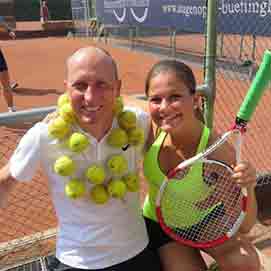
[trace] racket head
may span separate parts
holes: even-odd
[[[246,196],[242,193],[242,189],[231,178],[233,170],[230,166],[220,161],[214,160],[210,160],[203,158],[184,168],[179,167],[175,172],[175,176],[165,179],[159,191],[156,201],[156,214],[161,227],[171,238],[185,245],[198,248],[209,248],[223,243],[230,238],[237,232],[245,217],[246,205]],[[200,174],[193,176],[194,169]]]

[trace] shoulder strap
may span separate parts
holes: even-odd
[[[206,126],[204,126],[202,132],[201,139],[197,149],[197,153],[199,153],[203,151],[205,149],[206,149],[209,139],[210,133],[210,129]]]

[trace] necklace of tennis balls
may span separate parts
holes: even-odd
[[[106,204],[110,198],[114,198],[124,201],[125,197],[128,192],[137,192],[139,189],[139,176],[134,172],[128,172],[128,163],[124,156],[120,154],[115,154],[108,157],[105,165],[99,164],[93,164],[88,166],[81,177],[75,177],[77,167],[71,156],[67,155],[63,155],[56,159],[53,168],[55,173],[61,176],[69,178],[65,186],[65,195],[72,200],[79,199],[86,196],[92,202],[98,204]],[[57,103],[58,109],[58,116],[49,122],[48,129],[49,136],[59,141],[61,147],[68,148],[73,155],[79,154],[83,155],[90,143],[88,137],[82,133],[73,130],[76,119],[68,95],[65,93],[60,96]],[[115,101],[114,109],[114,113],[118,120],[118,128],[113,128],[107,139],[107,143],[112,147],[125,150],[130,146],[136,147],[144,143],[144,132],[142,128],[136,126],[137,121],[136,116],[133,111],[124,110],[124,106],[122,97],[118,97]],[[93,184],[89,192],[87,188],[86,182]],[[107,169],[113,176],[108,179],[106,175]]]

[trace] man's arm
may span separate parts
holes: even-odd
[[[0,208],[4,208],[6,206],[7,202],[8,195],[15,185],[15,180],[11,175],[9,168],[9,163],[2,168],[0,170]]]

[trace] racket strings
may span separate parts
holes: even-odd
[[[239,217],[242,210],[242,200],[243,196],[240,187],[235,184],[231,178],[232,172],[229,168],[215,161],[208,161],[201,163],[202,167],[201,177],[189,185],[189,181],[184,173],[183,178],[176,180],[170,180],[164,189],[163,193],[160,200],[160,207],[164,224],[176,235],[185,240],[191,240],[195,242],[208,242],[219,238],[231,230]],[[182,175],[178,173],[178,177]]]

